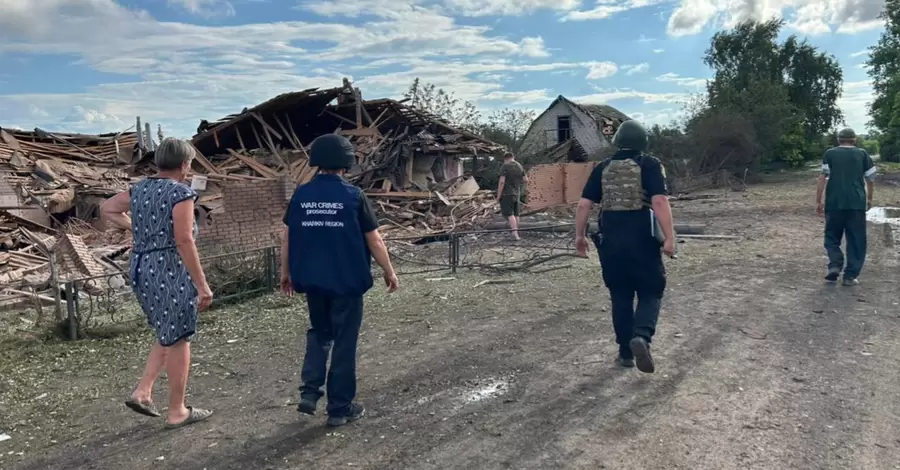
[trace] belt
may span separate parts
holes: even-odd
[[[135,286],[139,283],[140,271],[140,265],[141,257],[145,255],[153,253],[177,248],[174,246],[165,246],[167,247],[154,248],[149,250],[143,251],[133,251],[133,271],[132,280]]]

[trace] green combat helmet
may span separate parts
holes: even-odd
[[[629,120],[622,123],[619,127],[612,140],[613,145],[622,149],[628,149],[638,151],[643,151],[647,149],[648,145],[648,135],[646,129],[638,122],[634,120]]]
[[[849,141],[854,140],[858,137],[852,128],[847,127],[838,131],[837,135],[838,141]]]

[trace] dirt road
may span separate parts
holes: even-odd
[[[679,221],[708,223],[708,232],[741,236],[740,240],[688,240],[680,246],[680,259],[668,262],[670,284],[654,347],[658,373],[651,375],[616,368],[607,297],[601,283],[595,255],[572,268],[539,275],[511,275],[514,284],[473,287],[482,277],[464,274],[453,281],[430,282],[421,277],[403,279],[405,290],[391,297],[373,293],[360,349],[360,398],[370,410],[363,420],[335,431],[324,427],[324,417],[301,417],[294,411],[305,321],[298,306],[276,296],[212,313],[196,343],[190,402],[216,410],[211,421],[175,432],[162,430],[162,423],[131,415],[120,403],[137,377],[149,335],[140,334],[78,344],[24,344],[0,357],[17,365],[0,365],[0,402],[13,425],[0,424],[13,439],[0,443],[0,467],[30,469],[287,469],[316,468],[427,469],[608,469],[627,468],[692,469],[900,469],[900,352],[896,254],[879,227],[869,226],[869,257],[858,288],[825,285],[821,219],[814,216],[812,181],[753,187],[746,193],[729,193],[717,199],[673,203]],[[878,199],[886,204],[900,200],[900,190],[879,187]],[[155,398],[164,403],[164,379]],[[16,379],[16,370],[30,379]]]

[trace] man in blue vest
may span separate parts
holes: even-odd
[[[353,401],[356,394],[356,350],[363,312],[363,296],[373,285],[370,260],[373,256],[383,271],[384,280],[390,292],[397,291],[399,284],[384,242],[378,231],[378,222],[370,203],[361,189],[344,180],[343,175],[355,162],[354,148],[349,140],[337,134],[327,134],[313,140],[310,153],[310,165],[318,168],[319,172],[309,183],[297,187],[283,219],[285,226],[282,239],[281,288],[288,295],[298,292],[306,295],[311,327],[307,334],[307,345],[301,376],[299,412],[313,416],[327,378],[327,409],[329,426],[341,426],[362,417],[365,407]],[[331,365],[327,367],[329,350],[331,354]]]

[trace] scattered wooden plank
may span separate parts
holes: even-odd
[[[325,110],[325,113],[332,116],[337,118],[344,122],[354,126],[356,126],[356,122],[355,122],[340,115],[329,110]]]
[[[741,236],[724,235],[708,234],[710,235],[698,234],[683,234],[677,233],[676,229],[676,234],[677,238],[686,239],[716,240],[738,240],[742,238]]]
[[[246,165],[263,176],[267,176],[272,178],[276,178],[279,176],[278,173],[262,164],[231,149],[228,149],[228,152],[232,154],[235,158],[239,160]]]
[[[513,280],[491,279],[487,280],[483,280],[475,284],[473,287],[474,288],[480,287],[486,285],[509,284],[513,284],[516,282]]]

